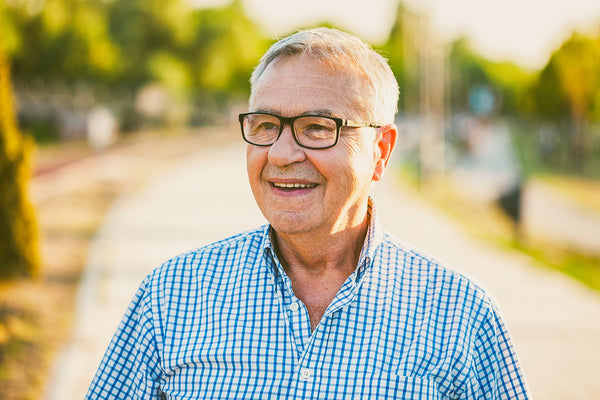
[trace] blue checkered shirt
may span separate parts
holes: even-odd
[[[155,270],[143,281],[115,334],[87,393],[86,399],[373,399],[530,399],[522,372],[505,325],[494,302],[483,289],[469,279],[380,229],[371,204],[369,228],[357,268],[345,282],[312,333],[307,309],[293,293],[291,283],[275,253],[268,225],[176,257]]]

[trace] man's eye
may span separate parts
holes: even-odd
[[[263,130],[261,131],[268,130],[278,130],[279,128],[277,124],[270,122],[264,122],[257,126],[258,131],[259,130]]]
[[[304,129],[311,131],[315,131],[332,130],[328,127],[323,125],[317,124],[310,124]]]

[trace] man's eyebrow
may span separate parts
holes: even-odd
[[[332,117],[336,117],[338,115],[336,115],[329,110],[325,109],[320,109],[322,110],[311,110],[303,114],[308,115],[316,115]]]
[[[266,108],[259,108],[254,110],[251,112],[267,113],[279,115],[277,111],[277,110]]]
[[[316,110],[309,110],[304,112],[300,114],[294,115],[296,116],[309,115],[313,115],[333,117],[337,117],[337,115],[332,112],[330,111],[332,110],[322,109],[318,109]],[[259,108],[253,111],[255,112],[270,113],[270,114],[281,115],[278,110],[273,109],[269,108]]]

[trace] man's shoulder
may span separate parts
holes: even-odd
[[[385,235],[380,251],[381,265],[376,277],[376,285],[392,291],[392,296],[402,299],[401,303],[413,305],[422,316],[433,324],[432,328],[450,332],[457,327],[461,327],[458,332],[462,334],[477,332],[482,326],[489,327],[498,311],[498,302],[481,282],[456,267],[437,258],[409,243],[398,239],[391,235]]]
[[[394,264],[393,273],[400,279],[412,281],[412,287],[425,288],[438,295],[445,296],[469,297],[474,300],[490,304],[495,302],[489,291],[477,278],[470,275],[453,265],[434,256],[412,244],[402,240],[387,232],[386,232],[380,248],[380,256],[386,258],[395,260],[387,265]]]
[[[255,259],[262,253],[261,248],[268,233],[268,226],[264,225],[251,230],[245,231],[203,246],[193,250],[182,253],[168,260],[153,271],[152,275],[162,280],[166,279],[175,275],[182,277],[187,276],[213,272],[236,267],[246,263],[251,259]]]

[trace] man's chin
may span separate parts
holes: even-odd
[[[277,233],[290,235],[294,234],[298,234],[309,233],[313,230],[312,225],[308,219],[302,216],[297,213],[286,213],[285,215],[274,218],[267,218],[274,229]]]

